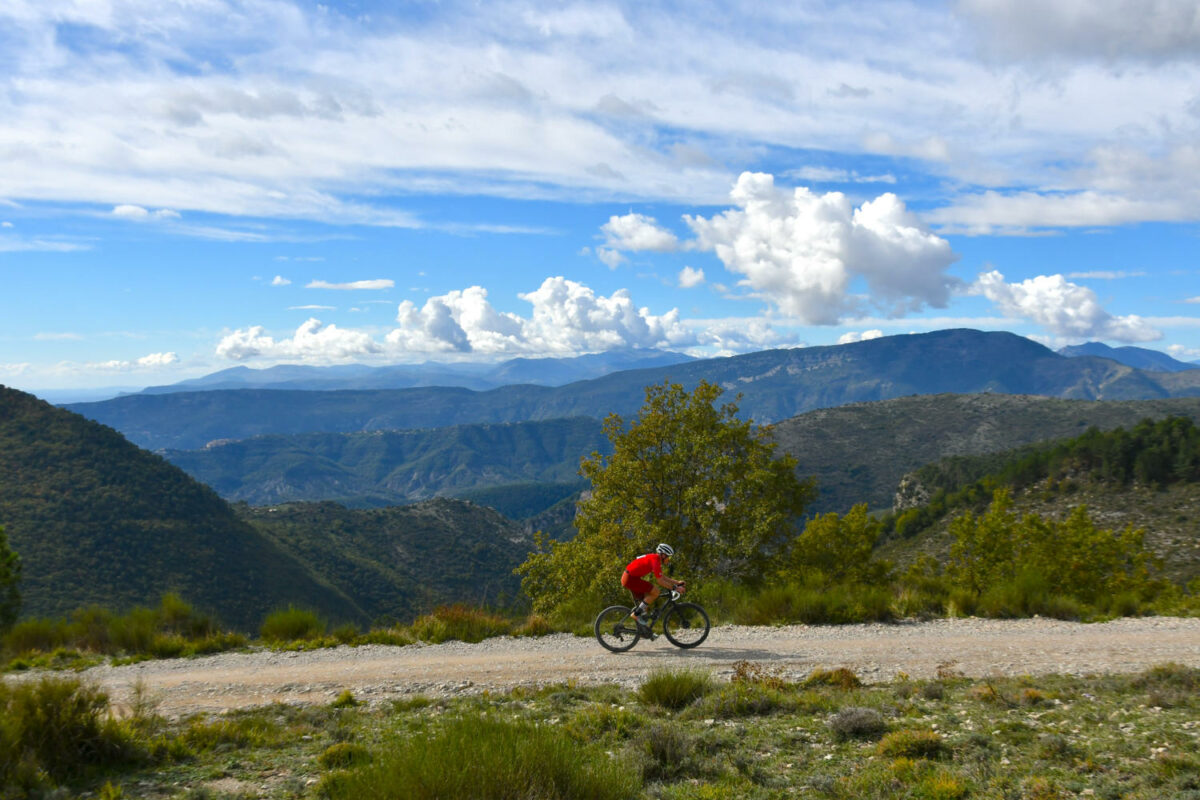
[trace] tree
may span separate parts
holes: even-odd
[[[15,622],[20,608],[21,600],[19,592],[19,585],[21,573],[21,562],[16,553],[9,547],[8,540],[3,527],[0,527],[0,632],[7,631]]]
[[[892,567],[888,562],[873,559],[873,551],[882,529],[881,523],[869,515],[867,503],[855,505],[845,516],[830,512],[810,519],[792,549],[791,556],[783,571],[783,577],[821,584],[876,584],[886,580]]]
[[[767,429],[738,418],[736,403],[714,405],[724,390],[703,380],[692,392],[670,382],[646,387],[646,402],[629,427],[618,414],[607,417],[603,429],[614,447],[611,456],[594,453],[581,462],[580,474],[591,481],[592,489],[578,504],[576,519],[577,536],[568,542],[552,542],[518,569],[524,576],[523,587],[539,612],[561,610],[563,591],[569,588],[589,602],[619,593],[618,570],[634,556],[650,551],[659,542],[669,542],[677,551],[672,566],[699,583],[714,578],[754,582],[774,556],[784,555],[794,536],[795,522],[815,495],[814,483],[796,478],[796,459],[786,455],[777,457]]]

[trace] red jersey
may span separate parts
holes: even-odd
[[[662,578],[662,557],[657,553],[652,552],[641,556],[635,559],[626,567],[626,571],[630,573],[631,576],[641,578],[652,572],[658,578]]]

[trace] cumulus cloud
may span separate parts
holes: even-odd
[[[452,352],[490,354],[572,354],[628,347],[653,347],[690,341],[694,339],[679,322],[677,309],[662,315],[652,315],[647,308],[636,308],[627,290],[618,290],[608,297],[597,295],[590,287],[561,277],[547,278],[537,290],[517,295],[533,306],[529,317],[496,310],[488,299],[486,289],[476,286],[429,299],[420,309],[409,300],[400,305],[397,320],[399,327],[387,335],[388,346],[401,352]]]
[[[491,304],[486,288],[474,286],[430,298],[420,305],[408,300],[399,303],[395,327],[379,341],[366,332],[325,326],[317,319],[308,319],[290,338],[274,339],[260,326],[236,330],[220,339],[216,352],[219,357],[241,361],[252,359],[288,359],[321,363],[378,355],[393,357],[439,353],[481,356],[516,355],[571,355],[632,347],[687,347],[717,340],[712,336],[695,334],[681,322],[676,308],[659,316],[635,305],[628,291],[621,288],[608,296],[598,295],[590,287],[562,277],[550,277],[535,290],[517,295],[532,306],[528,316],[498,310]],[[754,331],[761,340],[769,339],[769,332]]]
[[[705,275],[703,269],[696,269],[686,265],[678,274],[678,285],[682,288],[693,288],[702,284],[705,282]]]
[[[285,286],[291,284],[291,280],[287,279],[280,275],[276,275],[271,282],[271,286]]]
[[[862,312],[869,305],[895,317],[928,306],[944,308],[958,281],[944,272],[958,258],[947,241],[927,231],[894,194],[887,193],[855,209],[843,193],[815,194],[802,186],[790,191],[775,186],[772,175],[743,172],[730,194],[736,207],[710,218],[684,216],[697,236],[696,247],[714,252],[728,270],[746,276],[740,283],[770,304],[808,324],[837,324],[845,315]],[[856,280],[865,282],[868,297],[853,295],[851,287]]]
[[[848,344],[880,338],[884,336],[883,331],[878,329],[873,329],[860,332],[854,331],[850,331],[845,333],[837,339],[837,344]]]
[[[636,213],[630,213],[623,216],[613,216],[600,228],[606,239],[606,246],[614,250],[629,251],[672,252],[678,248],[679,242],[674,233],[659,226],[656,219]]]
[[[995,304],[1006,317],[1031,320],[1056,336],[1073,339],[1105,339],[1126,342],[1144,342],[1160,339],[1163,335],[1138,315],[1114,316],[1102,308],[1093,290],[1067,281],[1062,275],[1042,275],[1016,283],[1008,283],[999,271],[993,270],[982,274],[971,288],[972,293],[983,295]]]
[[[89,364],[89,368],[104,371],[122,371],[151,370],[172,365],[180,360],[175,352],[161,352],[159,353],[152,353],[132,361],[120,360],[112,360],[104,362]]]
[[[279,359],[293,359],[320,363],[342,361],[380,352],[381,348],[367,333],[339,328],[332,324],[323,327],[318,319],[310,318],[298,328],[290,338],[277,340],[266,334],[262,325],[232,332],[221,339],[215,351],[219,357],[240,361],[256,358]]]
[[[334,283],[321,280],[314,280],[307,284],[305,288],[314,289],[345,290],[379,290],[393,288],[395,284],[392,279],[374,279],[340,283]]]

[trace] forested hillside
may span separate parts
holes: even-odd
[[[918,396],[811,411],[774,425],[771,433],[782,449],[798,459],[800,473],[815,475],[820,493],[815,510],[842,512],[863,501],[875,509],[891,508],[898,483],[904,474],[944,457],[1004,453],[1023,445],[1079,435],[1093,426],[1103,430],[1132,426],[1144,418],[1160,419],[1173,414],[1200,420],[1200,397],[1116,402],[1103,402],[987,393],[983,394]]]
[[[259,437],[223,443],[195,451],[166,451],[163,456],[230,500],[259,505],[293,501],[331,500],[354,506],[376,506],[409,503],[439,495],[460,495],[470,491],[514,484],[578,484],[579,461],[595,451],[608,452],[600,421],[589,417],[538,422],[452,426],[448,428],[407,431],[378,431],[348,434],[322,433]],[[544,505],[519,516],[537,513],[562,497],[561,493]]]
[[[887,543],[882,552],[907,560],[918,551],[943,556],[950,548],[949,521],[959,514],[982,512],[998,488],[1010,491],[1020,512],[1062,519],[1079,506],[1086,506],[1092,517],[1108,528],[1121,529],[1128,525],[1145,529],[1147,546],[1162,560],[1161,573],[1181,583],[1200,578],[1200,430],[1190,418],[1174,417],[1105,432],[1094,428],[1077,437],[1025,447],[1007,453],[942,459],[912,472],[903,479],[909,506],[883,520]]]
[[[532,537],[520,526],[492,510],[465,501],[440,498],[409,506],[355,511],[334,503],[296,503],[267,507],[236,506],[239,515],[283,549],[311,567],[327,584],[352,597],[370,621],[407,621],[438,606],[455,603],[501,606],[514,602],[520,584],[513,572],[533,548]]]
[[[217,494],[158,456],[138,449],[115,431],[20,392],[0,386],[0,520],[23,563],[23,616],[62,615],[93,602],[118,611],[135,605],[155,606],[163,592],[175,592],[228,625],[253,629],[269,611],[289,603],[305,604],[334,619],[359,619],[362,613],[348,597],[321,583],[307,568],[237,516]]]

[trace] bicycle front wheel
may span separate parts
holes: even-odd
[[[636,623],[630,616],[632,612],[632,608],[621,606],[611,606],[601,611],[594,623],[595,636],[601,645],[612,652],[624,652],[632,648],[637,642],[640,636]]]
[[[710,629],[710,621],[704,609],[694,603],[676,603],[669,611],[663,621],[663,630],[668,640],[677,647],[686,649],[698,646],[706,639]]]

